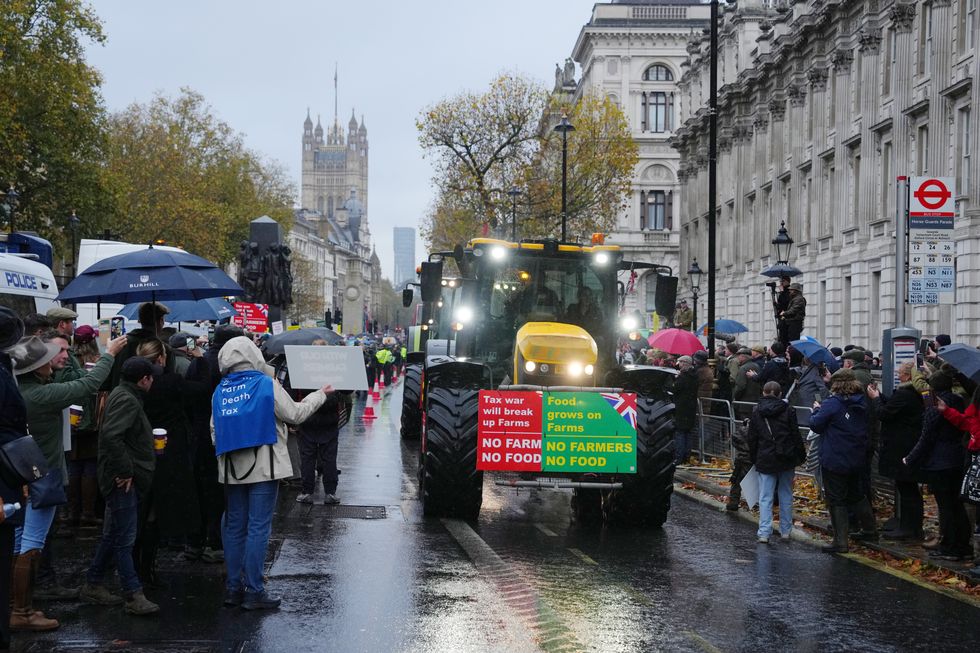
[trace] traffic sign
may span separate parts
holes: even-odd
[[[952,304],[955,299],[955,244],[953,240],[955,216],[955,179],[949,178],[912,177],[909,192],[908,235],[907,247],[908,275],[908,304]]]
[[[910,192],[909,217],[917,216],[954,217],[956,209],[954,192],[955,178],[912,177]]]

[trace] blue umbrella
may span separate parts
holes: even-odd
[[[100,302],[125,304],[144,301],[192,300],[243,294],[243,289],[214,264],[200,257],[184,252],[155,249],[151,246],[146,249],[110,257],[96,263],[81,273],[60,292],[58,300],[68,303]]]
[[[749,330],[746,326],[736,320],[728,319],[717,319],[715,323],[715,329],[716,333],[732,334],[749,332]],[[707,326],[707,321],[698,329],[698,333],[701,334],[705,333]]]
[[[964,344],[958,343],[939,348],[938,354],[941,359],[954,367],[960,373],[974,381],[980,383],[980,350]]]
[[[784,263],[776,263],[760,273],[763,276],[774,278],[780,278],[784,276],[793,277],[801,275],[802,271],[795,267]]]
[[[833,355],[828,349],[818,342],[810,338],[795,340],[790,343],[793,348],[814,363],[823,363],[832,373],[839,368],[839,364]]]
[[[198,300],[178,300],[165,303],[171,312],[166,316],[166,322],[190,322],[203,320],[218,321],[240,315],[224,298],[217,297]],[[117,314],[131,320],[138,320],[138,311],[142,302],[136,302],[125,305]]]

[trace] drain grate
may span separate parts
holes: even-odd
[[[387,517],[386,508],[383,506],[363,506],[339,504],[322,506],[322,514],[332,518],[367,519],[384,519]]]
[[[57,642],[45,641],[37,641],[32,643],[25,649],[26,653],[97,653],[119,653],[124,651],[128,653],[239,653],[243,651],[245,642],[237,641],[223,642],[195,640],[148,641],[104,640],[70,640]]]

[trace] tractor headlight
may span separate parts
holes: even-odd
[[[496,261],[503,260],[506,256],[506,251],[504,247],[500,246],[496,246],[492,248],[491,247],[490,252],[491,258]]]
[[[532,373],[536,370],[536,363],[533,361],[526,361],[524,367],[527,372]]]
[[[541,363],[539,368],[541,373],[548,373],[550,369],[549,365],[545,363]]]
[[[594,367],[592,364],[588,364],[584,366],[584,370],[585,374],[590,376],[593,375],[594,371]]]
[[[581,363],[577,362],[570,362],[567,369],[569,376],[576,377],[580,376],[583,371],[583,367]]]
[[[604,251],[600,251],[595,254],[594,258],[594,262],[598,265],[606,265],[609,261],[609,254]]]
[[[621,325],[624,331],[630,332],[636,330],[637,326],[637,321],[635,317],[631,316],[624,316],[621,321]]]
[[[471,308],[467,306],[462,306],[457,309],[456,314],[456,320],[461,323],[467,323],[473,321],[473,312]]]

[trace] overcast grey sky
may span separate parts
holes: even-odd
[[[174,96],[184,85],[202,93],[220,118],[245,135],[248,146],[285,166],[298,189],[300,181],[301,133],[307,107],[327,125],[333,120],[334,95],[333,84],[334,62],[339,64],[339,113],[345,127],[353,108],[366,122],[370,147],[369,222],[386,277],[392,277],[392,226],[416,226],[433,197],[430,188],[431,170],[418,145],[414,120],[424,107],[466,89],[481,90],[501,71],[519,71],[552,85],[554,65],[569,55],[582,26],[589,20],[593,4],[590,0],[385,1],[281,0],[275,3],[252,0],[89,0],[104,23],[107,45],[89,47],[89,59],[104,75],[103,94],[110,111],[150,99],[157,92]],[[415,256],[423,255],[419,240]]]

